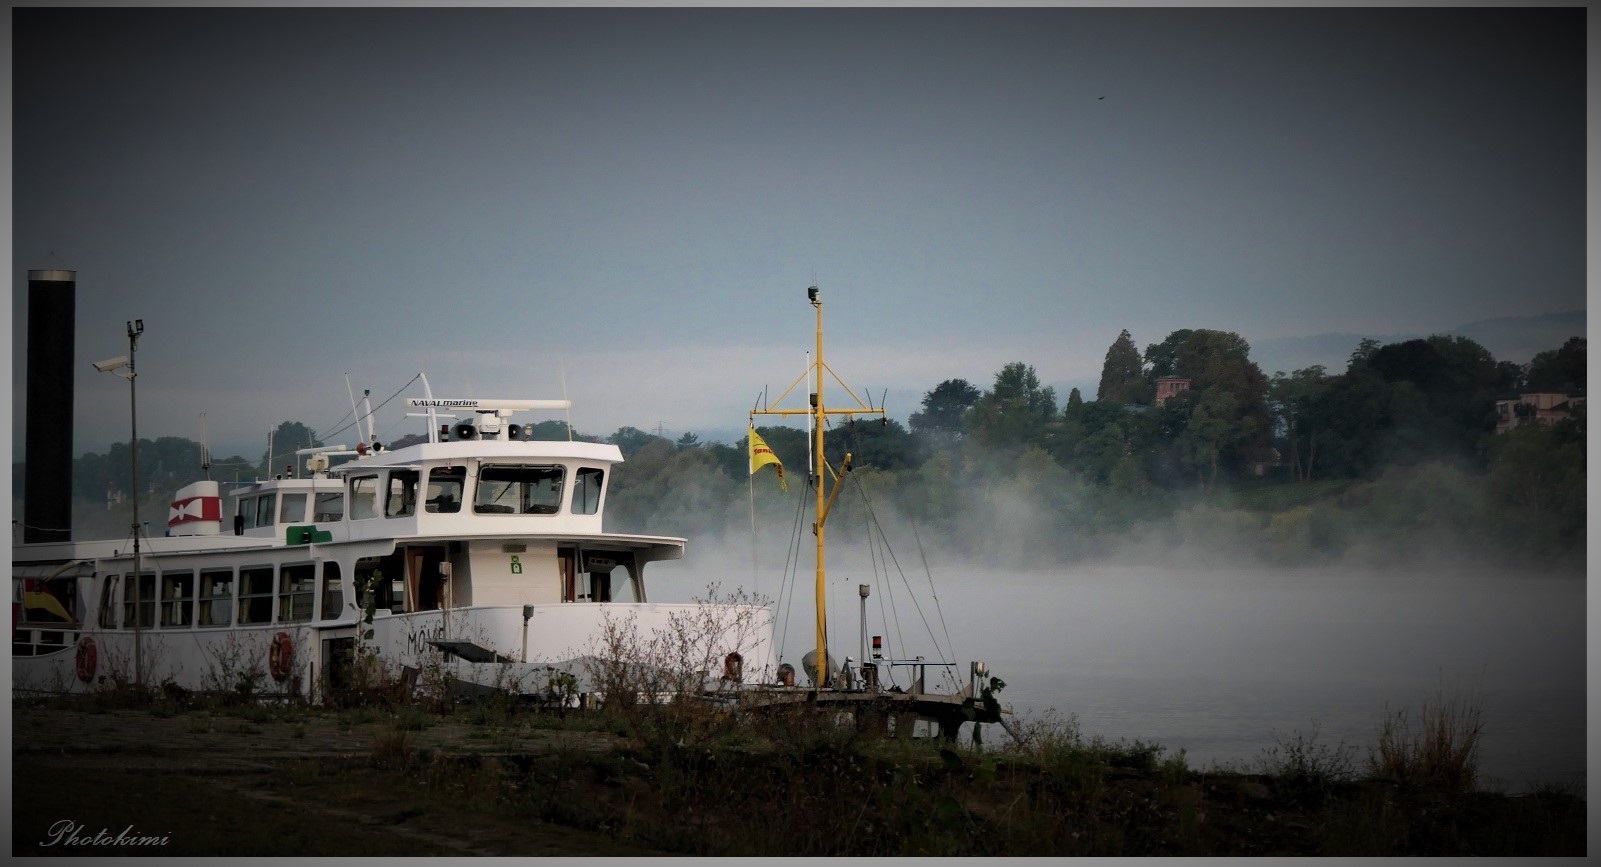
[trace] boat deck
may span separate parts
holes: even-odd
[[[774,686],[746,690],[739,694],[737,707],[745,712],[764,713],[782,713],[804,711],[820,713],[847,713],[853,716],[859,729],[882,728],[892,730],[896,738],[912,738],[913,722],[919,720],[935,724],[944,740],[954,741],[961,725],[966,722],[989,723],[1004,723],[999,712],[988,710],[981,701],[975,703],[967,691],[951,694],[871,690],[825,689]]]

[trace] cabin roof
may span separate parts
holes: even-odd
[[[502,459],[520,461],[536,460],[569,461],[574,460],[603,463],[620,463],[624,460],[620,450],[615,444],[571,441],[459,440],[450,442],[422,443],[374,453],[342,463],[330,469],[332,473],[350,472],[362,468],[400,466],[433,461]]]

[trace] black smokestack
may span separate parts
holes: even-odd
[[[29,270],[29,304],[28,327],[23,542],[70,542],[71,536],[73,405],[74,401],[75,271],[71,270]]]

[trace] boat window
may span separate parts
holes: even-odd
[[[416,470],[395,470],[390,473],[388,479],[388,495],[386,500],[385,513],[386,517],[414,516],[419,474]]]
[[[629,566],[632,556],[625,552],[602,551],[584,553],[583,567],[586,571],[581,574],[579,599],[596,602],[637,602]]]
[[[322,564],[324,581],[322,597],[321,620],[334,620],[341,617],[345,610],[344,587],[338,562],[326,561]]]
[[[592,515],[598,513],[603,479],[603,471],[595,468],[582,468],[577,471],[573,496],[572,510],[575,514]]]
[[[273,518],[276,495],[272,494],[263,496],[257,499],[256,526],[261,527],[270,526],[274,524]]]
[[[272,616],[273,588],[274,571],[271,565],[241,568],[239,580],[239,624],[270,623]]]
[[[115,590],[119,582],[119,575],[107,575],[103,584],[98,622],[100,627],[104,629],[114,628],[116,624]]]
[[[631,572],[625,567],[620,565],[610,573],[611,583],[611,602],[632,603],[640,601],[637,597],[635,591],[635,586]]]
[[[433,467],[429,473],[429,480],[425,508],[427,512],[448,513],[456,513],[460,511],[465,480],[465,467],[461,466]]]
[[[359,606],[364,613],[370,604],[375,611],[386,611],[397,613],[404,611],[404,597],[405,593],[404,568],[401,552],[397,551],[383,558],[370,557],[359,560],[355,568],[353,583],[360,594]]]
[[[352,520],[371,518],[377,515],[376,509],[378,477],[374,475],[351,478],[350,483],[350,516]]]
[[[185,628],[191,624],[194,604],[194,574],[187,572],[163,573],[161,583],[161,627],[166,628]]]
[[[155,573],[141,573],[138,577],[137,590],[139,614],[138,625],[142,628],[150,628],[154,626],[155,620],[156,594]],[[134,587],[131,580],[124,597],[123,616],[122,622],[125,627],[132,627],[134,623]]]
[[[27,623],[63,625],[77,623],[77,577],[59,578],[48,579],[25,578],[15,579],[14,585],[21,598],[21,621]]]
[[[238,512],[238,516],[242,519],[241,526],[245,529],[249,529],[256,526],[256,498],[244,498],[239,500],[237,504]]]
[[[201,572],[197,617],[199,626],[228,626],[232,624],[233,601],[233,574],[231,570],[218,570]]]
[[[278,621],[284,623],[311,620],[315,586],[315,564],[298,564],[281,568],[278,600]]]
[[[342,492],[330,492],[326,493],[317,493],[315,497],[314,516],[313,520],[317,522],[328,522],[342,520],[344,512]]]
[[[563,468],[516,465],[487,465],[480,468],[474,510],[479,513],[522,514],[555,514],[559,508],[563,478]]]
[[[307,495],[303,493],[284,493],[281,498],[280,523],[299,523],[306,520]]]

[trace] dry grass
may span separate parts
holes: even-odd
[[[1377,747],[1370,757],[1370,771],[1372,775],[1409,783],[1460,792],[1471,791],[1477,780],[1481,739],[1484,729],[1483,711],[1476,695],[1446,694],[1442,691],[1425,701],[1415,724],[1405,708],[1393,711],[1388,709],[1380,730]]]

